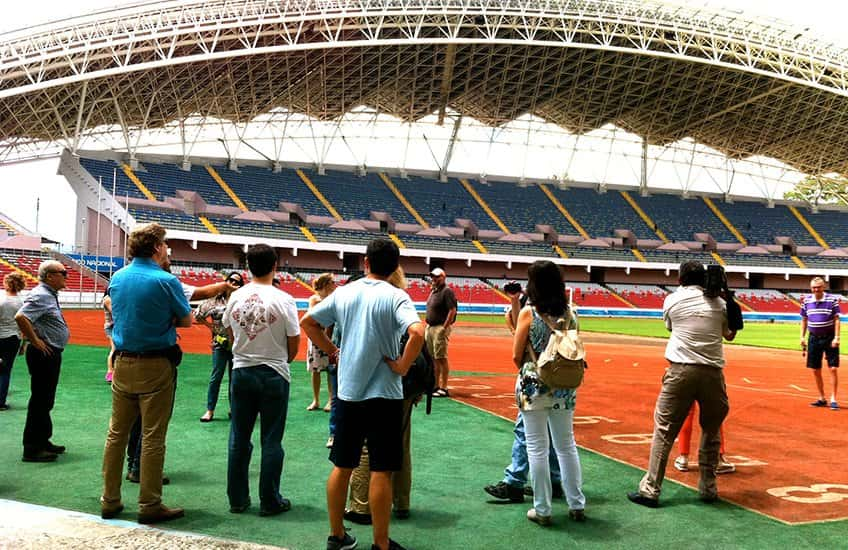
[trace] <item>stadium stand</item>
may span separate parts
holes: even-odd
[[[455,252],[476,253],[480,251],[474,246],[472,242],[466,239],[461,239],[446,237],[431,237],[415,235],[402,235],[401,237],[408,248],[413,248],[429,250],[438,250]]]
[[[455,178],[451,178],[445,183],[439,182],[432,179],[409,175],[408,179],[397,177],[391,178],[395,185],[431,227],[443,226],[448,227],[456,227],[455,218],[472,219],[477,225],[479,229],[492,230],[499,230],[495,223],[475,201]]]
[[[577,259],[592,259],[618,261],[625,261],[630,262],[635,261],[635,257],[629,249],[617,249],[597,247],[568,247],[562,249],[569,257]]]
[[[578,188],[569,188],[565,190],[549,187],[554,195],[585,230],[593,237],[613,237],[615,229],[630,229],[638,239],[652,239],[656,238],[654,233],[636,213],[618,192],[599,193],[592,189]]]
[[[38,273],[38,267],[41,262],[53,258],[46,253],[42,252],[13,250],[6,250],[0,250],[0,256],[7,262],[13,265],[23,271],[30,274],[32,278],[37,279]],[[65,265],[69,275],[66,279],[66,291],[70,292],[75,291],[90,292],[95,290],[95,281],[89,276],[83,274],[78,270],[66,263]],[[27,289],[34,286],[38,283],[28,278]],[[4,268],[3,275],[12,270],[5,266],[1,266]],[[102,284],[97,286],[102,289]]]
[[[210,220],[218,229],[221,233],[237,235],[272,238],[302,241],[307,240],[303,233],[295,226],[287,224],[240,220],[229,218],[209,217]]]
[[[631,308],[632,307],[623,302],[614,295],[607,289],[595,283],[589,283],[573,282],[566,285],[573,289],[573,301],[579,307]]]
[[[791,236],[797,245],[806,246],[815,246],[818,244],[785,205],[777,205],[773,208],[768,208],[764,203],[743,201],[730,203],[716,200],[716,205],[719,209],[745,238],[749,244],[775,244],[775,236]]]
[[[395,222],[413,224],[418,223],[387,187],[376,173],[370,173],[364,176],[360,176],[350,173],[328,170],[324,176],[313,173],[309,174],[310,179],[344,219],[370,219],[370,211],[384,211],[390,214]],[[432,186],[438,183],[431,181]]]
[[[493,182],[489,184],[470,182],[477,192],[512,232],[520,232],[537,233],[536,224],[548,224],[554,227],[559,234],[568,234],[575,235],[578,233],[554,206],[537,185],[522,187],[509,183]]]
[[[749,266],[791,267],[798,267],[789,256],[766,254],[741,254],[736,253],[732,254],[726,254],[721,257],[730,265]]]
[[[698,260],[706,265],[717,262],[709,253],[701,252],[692,252],[652,250],[643,250],[642,252],[648,262],[655,262],[677,264],[690,260]]]
[[[546,257],[558,257],[558,255],[549,244],[536,242],[528,243],[524,243],[505,241],[490,241],[486,240],[481,242],[490,254],[516,255]]]
[[[685,199],[677,195],[658,194],[644,197],[636,193],[629,194],[641,208],[656,222],[658,226],[671,241],[694,241],[694,233],[710,233],[717,242],[738,242],[732,234],[717,217],[713,214],[702,200],[696,197]]]
[[[800,307],[796,300],[791,299],[784,294],[776,290],[768,289],[740,289],[735,291],[736,298],[744,303],[757,312],[787,312],[791,313],[798,312]]]
[[[608,284],[607,287],[631,303],[638,308],[649,309],[662,309],[664,300],[667,294],[666,291],[656,286],[650,285]]]
[[[816,256],[805,256],[800,259],[810,268],[837,269],[848,269],[848,257]]]
[[[128,210],[138,223],[147,223],[156,222],[168,229],[208,233],[208,229],[195,217],[180,213],[149,209],[134,208],[132,207]]]
[[[804,210],[802,212],[804,216],[810,224],[822,237],[832,247],[844,247],[848,246],[848,233],[845,229],[848,224],[848,213],[844,212],[830,211],[825,211],[821,210],[815,213]]]

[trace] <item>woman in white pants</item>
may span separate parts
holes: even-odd
[[[529,343],[537,354],[545,348],[550,336],[550,329],[540,315],[544,315],[553,320],[560,318],[570,319],[571,328],[576,327],[577,317],[569,311],[560,269],[551,261],[538,261],[529,266],[527,292],[530,305],[524,306],[519,315],[513,342],[513,360],[519,370],[515,391],[517,404],[525,419],[526,441],[535,506],[527,512],[528,519],[541,525],[550,525],[552,516],[550,475],[548,460],[549,447],[552,442],[562,474],[562,482],[569,509],[569,516],[576,521],[584,521],[585,496],[582,491],[582,478],[581,467],[573,432],[573,419],[576,395],[575,390],[552,390],[541,382],[527,348]]]

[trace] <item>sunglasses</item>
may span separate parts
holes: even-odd
[[[50,273],[59,274],[60,274],[64,277],[67,277],[68,275],[68,271],[64,270],[60,270],[62,271],[50,271]]]

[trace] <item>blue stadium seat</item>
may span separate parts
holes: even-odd
[[[775,244],[775,236],[791,236],[797,245],[808,246],[816,246],[817,243],[789,210],[786,206],[777,205],[773,208],[768,208],[764,203],[741,201],[730,203],[718,201],[716,205],[720,210],[747,240],[749,244]]]
[[[700,197],[685,199],[675,195],[660,194],[643,197],[636,193],[630,193],[633,199],[658,226],[669,239],[676,241],[694,241],[694,234],[701,232],[710,233],[717,242],[737,243],[737,239],[732,234],[707,206]]]
[[[405,196],[412,205],[432,227],[442,226],[455,227],[455,218],[471,219],[476,223],[479,229],[492,230],[498,230],[498,227],[461,185],[458,180],[451,178],[445,184],[436,180],[410,175],[408,179],[393,177],[392,181]]]
[[[582,188],[570,188],[562,190],[551,187],[552,192],[591,237],[612,237],[616,229],[630,229],[638,239],[656,239],[656,235],[617,191],[609,191],[605,193],[598,193],[594,190]]]
[[[487,185],[471,182],[476,191],[512,232],[523,232],[536,233],[536,224],[548,224],[554,227],[558,234],[578,235],[578,233],[556,208],[538,186],[521,187],[512,183],[493,182]]]

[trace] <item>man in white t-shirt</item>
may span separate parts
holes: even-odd
[[[670,450],[695,400],[699,404],[702,433],[699,455],[700,482],[698,491],[703,502],[712,502],[718,499],[715,470],[718,463],[720,446],[720,427],[728,412],[729,408],[723,372],[724,362],[722,337],[731,342],[737,333],[728,328],[727,306],[723,298],[706,296],[704,290],[706,270],[699,261],[688,261],[681,264],[679,271],[680,287],[664,300],[663,317],[666,327],[671,333],[665,352],[669,365],[662,380],[662,388],[655,407],[655,424],[648,469],[641,481],[638,490],[627,495],[631,502],[653,508],[657,508]]]
[[[356,546],[356,539],[345,531],[343,524],[344,507],[352,471],[358,465],[363,444],[368,445],[370,472],[369,499],[373,522],[374,548],[382,550],[403,548],[389,537],[389,519],[392,503],[391,473],[401,469],[403,457],[403,395],[401,379],[420,352],[424,341],[424,327],[407,293],[385,281],[398,268],[399,252],[397,245],[388,239],[378,238],[368,243],[365,261],[366,277],[336,290],[304,316],[301,325],[312,342],[338,361],[337,421],[330,459],[335,466],[327,482],[328,509],[331,531],[327,545],[328,550],[350,550]],[[340,347],[333,345],[321,328],[332,325],[341,332]],[[401,336],[406,333],[410,337],[404,349],[400,348]]]
[[[258,415],[260,419],[261,464],[259,485],[260,491],[260,516],[269,516],[288,511],[291,507],[291,502],[280,494],[280,481],[284,456],[282,441],[286,422],[290,387],[290,363],[296,356],[300,339],[300,332],[295,301],[290,295],[273,287],[272,282],[278,260],[275,250],[266,244],[256,244],[247,251],[247,264],[252,276],[251,282],[232,293],[222,318],[222,324],[228,328],[233,346],[233,366],[231,382],[231,417],[228,458],[227,490],[231,513],[242,513],[250,507],[248,472],[252,450],[251,435]]]

